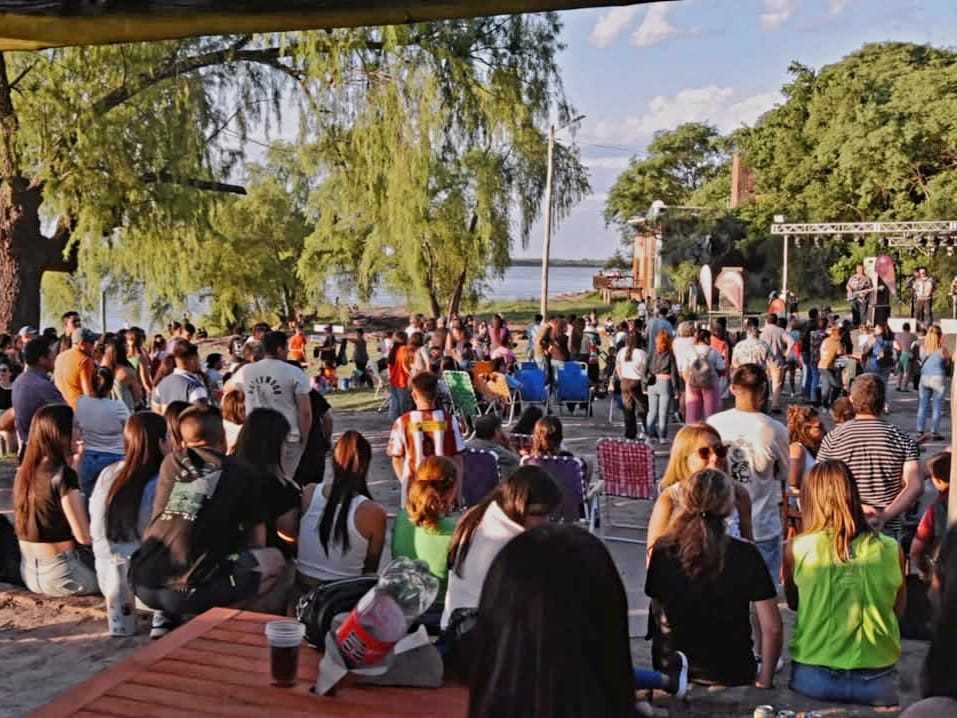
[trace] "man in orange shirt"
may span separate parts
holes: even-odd
[[[94,344],[99,336],[87,328],[77,328],[72,335],[72,348],[57,355],[54,367],[54,383],[68,404],[75,409],[78,398],[83,395],[94,396],[93,384],[94,364],[92,357]]]
[[[304,332],[304,328],[300,323],[295,327],[295,332],[288,342],[288,360],[293,361],[301,365],[306,365],[306,349],[307,339]]]

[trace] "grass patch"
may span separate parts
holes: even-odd
[[[334,411],[338,413],[350,413],[374,411],[378,408],[385,397],[385,393],[375,398],[373,389],[364,388],[351,390],[330,392],[324,395]]]
[[[536,300],[507,300],[503,301],[482,302],[473,313],[475,317],[488,319],[493,313],[503,313],[510,323],[529,324],[540,310],[540,302]],[[579,315],[586,314],[593,310],[602,318],[612,312],[612,305],[601,302],[598,292],[592,292],[588,294],[567,299],[549,299],[548,310],[550,315],[574,313]]]

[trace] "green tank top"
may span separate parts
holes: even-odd
[[[886,536],[863,535],[852,541],[852,557],[846,564],[839,561],[833,546],[833,535],[829,530],[799,536],[793,540],[794,580],[800,594],[797,619],[791,643],[791,655],[793,660],[804,664],[844,670],[885,668],[895,664],[900,656],[900,630],[894,607],[898,590],[903,582],[897,542]]]
[[[444,598],[448,579],[448,550],[457,522],[455,518],[447,517],[441,519],[438,532],[416,526],[411,522],[406,511],[402,510],[396,514],[392,543],[392,552],[394,557],[404,556],[413,559],[421,559],[429,565],[430,571],[440,582],[439,599]]]

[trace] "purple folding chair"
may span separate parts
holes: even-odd
[[[562,521],[574,523],[584,520],[590,532],[594,532],[595,526],[597,493],[586,503],[586,497],[589,493],[586,485],[584,461],[577,457],[548,455],[550,456],[527,456],[522,459],[522,465],[534,465],[539,466],[549,473],[559,486],[562,494]]]
[[[466,507],[474,506],[484,500],[499,484],[501,477],[497,455],[488,449],[465,449],[461,454],[463,461],[463,474],[462,497],[463,502]]]

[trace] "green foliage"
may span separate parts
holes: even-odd
[[[701,266],[690,261],[685,261],[678,264],[664,267],[664,272],[679,296],[680,301],[683,301],[688,292],[695,284],[699,280]]]
[[[632,262],[623,253],[621,249],[616,249],[612,256],[607,259],[602,265],[602,269],[609,270],[617,269],[626,270],[632,269]]]

